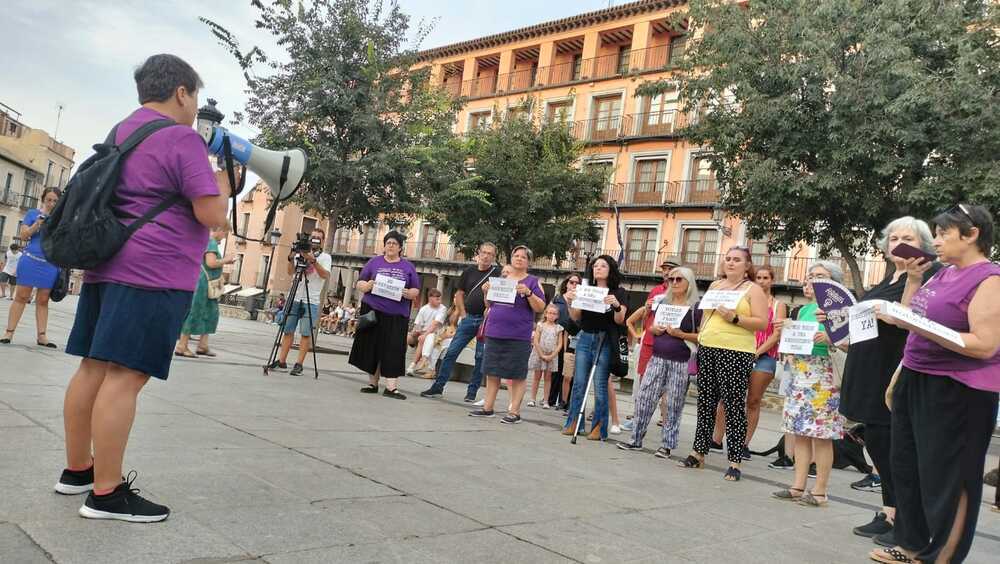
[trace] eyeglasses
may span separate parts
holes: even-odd
[[[567,283],[568,284],[578,285],[581,282],[578,280],[568,280]]]
[[[829,276],[820,274],[808,274],[806,277],[807,280],[822,280],[829,279]]]
[[[679,283],[685,281],[685,278],[681,277],[668,277],[666,280],[670,283],[675,283],[673,284]]]

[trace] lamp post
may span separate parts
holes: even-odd
[[[273,262],[274,253],[279,242],[282,234],[279,229],[275,228],[269,233],[269,240],[271,248],[269,261],[265,270],[265,274],[263,298],[263,302],[262,306],[267,306],[268,300],[268,288],[270,280],[270,272]]]

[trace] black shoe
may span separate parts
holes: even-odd
[[[892,548],[898,546],[898,542],[897,544],[894,533],[894,529],[890,529],[888,532],[874,536],[873,540],[877,545],[888,548]]]
[[[508,413],[499,421],[503,424],[517,424],[522,421],[521,417],[518,415]]]
[[[402,400],[408,399],[405,395],[398,391],[398,389],[390,390],[387,387],[382,394],[385,397]]]
[[[149,501],[139,495],[140,490],[131,487],[135,479],[136,474],[133,470],[129,475],[129,479],[121,484],[110,494],[98,496],[91,491],[84,504],[79,510],[79,514],[83,517],[93,519],[105,519],[118,520],[136,523],[149,523],[163,521],[169,516],[170,512],[169,508]]]
[[[628,451],[641,451],[642,447],[638,445],[631,443],[626,443],[620,442],[617,444],[617,448]]]
[[[492,410],[479,409],[479,410],[472,411],[467,414],[471,417],[490,417],[490,418],[495,416],[495,412]]]
[[[297,376],[302,375],[303,371],[303,365],[299,363],[294,363],[293,367],[289,373],[292,376]]]
[[[866,477],[851,484],[851,488],[860,491],[875,492],[880,493],[882,488],[880,476],[873,474],[868,474]]]
[[[671,450],[664,447],[660,447],[654,452],[654,456],[659,458],[668,459],[671,453]]]
[[[808,473],[808,477],[811,478],[817,478],[817,470],[816,465],[815,463],[811,463],[809,467]]]
[[[432,385],[432,387],[420,393],[420,396],[426,398],[439,398],[443,396],[443,391],[435,389]]]
[[[887,515],[882,512],[877,512],[871,522],[862,526],[855,527],[852,532],[856,535],[870,538],[890,532],[893,528],[892,524],[888,522]]]
[[[64,469],[59,480],[54,488],[57,493],[68,495],[76,495],[89,492],[93,489],[94,475],[93,465],[89,469],[80,471],[73,471],[68,469]]]
[[[286,363],[276,360],[270,364],[265,367],[269,370],[285,370],[288,368]]]
[[[751,459],[751,454],[749,448],[745,447],[743,452],[742,455],[742,459],[745,461],[750,461]]]
[[[768,465],[769,468],[776,469],[782,469],[789,470],[794,469],[794,461],[786,456],[782,455],[776,460]]]
[[[464,399],[463,398],[464,403],[473,403],[477,400],[475,395],[466,395]]]
[[[361,393],[372,394],[378,393],[379,389],[378,385],[368,385],[360,389]]]
[[[720,442],[718,443],[714,441],[710,441],[709,448],[710,446],[710,451],[723,452],[723,444]]]

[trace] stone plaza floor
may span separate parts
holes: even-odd
[[[167,522],[146,525],[84,520],[76,513],[85,498],[60,496],[51,490],[63,466],[62,397],[78,359],[34,345],[34,309],[29,306],[12,343],[0,351],[0,563],[302,562],[583,562],[701,562],[822,563],[867,562],[872,541],[853,535],[850,528],[868,522],[881,503],[880,495],[852,490],[848,485],[863,476],[855,471],[833,470],[828,508],[809,508],[772,499],[769,494],[791,480],[791,472],[766,468],[771,457],[746,462],[741,483],[724,482],[725,455],[712,453],[705,470],[683,470],[675,464],[690,450],[695,420],[693,401],[684,410],[680,445],[669,462],[650,456],[659,443],[659,427],[646,434],[646,453],[631,453],[583,439],[575,446],[558,433],[561,413],[525,407],[523,425],[505,426],[496,419],[470,419],[462,384],[450,383],[443,400],[420,399],[426,380],[400,379],[406,402],[358,393],[368,377],[348,365],[345,354],[319,354],[320,379],[313,380],[311,358],[304,377],[278,373],[265,377],[260,368],[269,353],[276,326],[225,318],[211,344],[218,358],[176,359],[168,382],[150,381],[141,396],[124,468],[138,471],[135,488],[173,510]],[[996,563],[1000,554],[1000,516],[985,505],[995,491],[987,486],[970,563]],[[75,301],[72,297],[52,306],[48,336],[62,348],[71,327]],[[753,447],[760,451],[778,442],[781,414],[765,411]],[[345,338],[321,336],[321,344],[344,351],[351,345]],[[623,414],[632,412],[627,394],[618,397]],[[0,299],[0,319],[6,320],[10,302]],[[998,448],[995,440],[988,463],[996,467]],[[502,392],[497,405],[507,405],[506,392]]]

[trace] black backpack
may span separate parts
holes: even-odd
[[[111,132],[105,142],[94,146],[95,153],[83,163],[67,184],[64,194],[42,227],[42,246],[47,260],[61,268],[91,270],[111,259],[137,230],[183,198],[179,193],[167,198],[126,227],[112,207],[122,165],[128,154],[153,132],[178,124],[171,119],[159,119],[142,125],[119,145],[114,144],[118,125]]]

